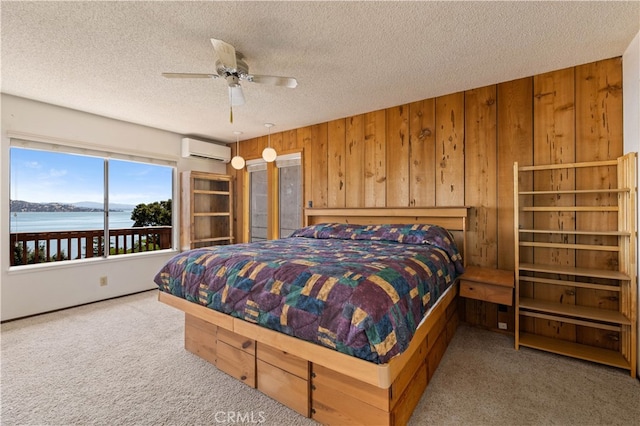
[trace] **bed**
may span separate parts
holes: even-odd
[[[326,424],[366,423],[371,424],[403,424],[407,422],[457,327],[457,277],[463,272],[466,208],[305,209],[305,226],[286,239],[257,243],[191,250],[177,255],[158,272],[159,300],[185,312],[185,348],[212,363],[222,370],[306,416]]]

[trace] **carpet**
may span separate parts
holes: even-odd
[[[183,313],[157,301],[157,291],[150,291],[5,323],[1,325],[0,389],[2,406],[0,423],[4,425],[205,425],[227,424],[316,425],[314,421],[303,417],[254,389],[249,388],[183,348]],[[418,425],[640,425],[640,383],[625,371],[530,349],[513,350],[513,337],[463,325],[459,328],[408,424]]]

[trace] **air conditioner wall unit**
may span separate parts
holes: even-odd
[[[231,151],[230,147],[213,143],[198,140],[190,138],[182,138],[182,157],[186,158],[189,157],[195,157],[212,159],[226,163],[229,163],[231,158]]]

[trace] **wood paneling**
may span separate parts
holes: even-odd
[[[241,145],[240,151],[246,159],[260,158],[263,149],[267,146],[268,142],[268,136],[263,136],[261,137],[255,138],[247,141],[243,141],[240,145]]]
[[[282,132],[282,148],[283,152],[295,150],[302,147],[298,146],[297,133],[296,129]]]
[[[285,150],[283,146],[283,136],[281,132],[277,133],[275,133],[271,134],[271,147],[273,147],[276,151],[278,153],[284,152]]]
[[[496,150],[497,146],[496,133],[496,87],[491,85],[486,87],[472,90],[465,92],[465,149],[464,153],[465,191],[465,205],[471,206],[468,219],[467,242],[468,251],[467,264],[497,267],[497,159]]]
[[[327,186],[332,190],[327,192],[327,207],[345,207],[346,203],[345,194],[346,194],[345,177],[345,118],[328,122],[328,155]]]
[[[310,138],[305,140],[306,143],[304,147],[305,151],[310,153],[310,168],[304,173],[310,176],[309,182],[310,186],[310,197],[308,200],[313,202],[313,206],[319,208],[327,207],[328,184],[328,123],[321,123],[310,127]]]
[[[391,207],[409,207],[409,174],[410,150],[408,128],[409,105],[402,105],[397,107],[387,109],[386,112],[386,185],[387,189],[386,194],[386,206]]]
[[[565,69],[534,76],[534,164],[571,163],[575,161],[575,121],[574,68]],[[571,190],[575,188],[575,172],[570,169],[559,169],[547,171],[534,172],[534,191],[554,191]],[[575,216],[573,212],[549,211],[534,213],[534,221],[536,228],[554,230],[575,229]],[[575,288],[535,283],[534,290],[536,299],[568,304],[575,304]],[[535,248],[534,253],[535,263],[571,266],[575,265],[575,250],[559,248]],[[536,334],[567,339],[575,339],[575,325],[562,322],[535,319]],[[574,194],[550,194],[536,196],[535,205],[554,207],[574,205]],[[535,237],[549,242],[572,243],[576,240],[573,235],[563,234],[544,235]]]
[[[513,181],[514,177],[513,164],[517,161],[519,165],[533,165],[533,78],[529,77],[499,84],[497,88],[497,114],[498,118],[497,137],[498,191],[497,205],[498,209],[498,269],[513,270],[515,263],[514,228]],[[486,308],[492,311],[497,311],[497,321],[506,322],[510,331],[514,330],[515,318],[513,308],[500,312],[495,305]],[[518,222],[530,229],[533,224],[533,215],[529,212],[522,212]],[[532,262],[533,250],[525,248],[519,250],[520,262]],[[524,181],[519,182],[520,187],[531,190],[533,186],[532,174],[520,176]],[[522,282],[520,288],[528,297],[532,297],[532,285],[527,290]],[[533,318],[521,318],[521,321],[528,321],[528,327],[533,328]],[[490,328],[496,328],[496,323],[485,322],[480,325]]]
[[[364,115],[357,115],[346,119],[346,125],[345,136],[346,140],[345,159],[345,173],[346,191],[349,195],[346,199],[345,203],[347,208],[361,207],[365,207],[364,196],[365,192],[364,187],[364,155],[365,151],[364,128]]]
[[[532,108],[533,78],[525,78],[497,85],[497,155],[498,177],[498,196],[497,200],[498,214],[498,269],[514,270],[514,233],[513,226],[514,222],[513,189],[513,165],[516,161],[521,165],[533,165],[533,117]],[[523,215],[518,222],[525,224],[533,220],[530,213],[527,218]],[[532,179],[528,182],[521,182],[520,186],[532,189]]]
[[[457,93],[436,98],[436,133],[437,147],[436,182],[436,206],[459,206],[464,204],[465,183],[464,163],[465,165],[464,150],[464,92]]]
[[[623,152],[622,121],[609,118],[622,116],[622,79],[620,59],[601,61],[581,66],[576,68],[576,140],[588,145],[592,149],[576,151],[576,161],[580,162],[584,161],[605,160],[621,156]],[[616,187],[616,167],[606,168],[577,169],[576,174],[576,189]],[[576,288],[576,304],[619,310],[619,293],[580,288]],[[576,266],[616,270],[618,263],[618,252],[576,251]],[[617,212],[577,212],[576,217],[577,227],[581,229],[616,229],[618,217]],[[619,350],[619,336],[605,330],[577,326],[577,342]],[[578,205],[614,205],[616,194],[600,194],[596,197],[577,194],[576,199]],[[605,245],[617,245],[616,237],[600,237],[576,236],[576,242],[580,244]]]
[[[410,153],[409,157],[410,177],[409,188],[410,206],[430,207],[435,205],[436,155],[435,102],[434,98],[409,104],[409,117]]]
[[[386,176],[385,109],[364,114],[364,143],[365,147],[364,154],[364,207],[382,207],[386,206]]]
[[[304,202],[304,207],[311,207],[307,204],[312,201],[312,188],[311,184],[312,174],[312,164],[313,154],[310,148],[311,144],[311,127],[305,127],[303,128],[297,129],[297,146],[302,148],[304,151],[303,162],[304,176],[303,180]]]
[[[279,150],[303,149],[304,185],[304,207],[312,200],[314,207],[389,207],[400,206],[421,207],[466,205],[470,206],[468,264],[512,270],[514,264],[513,213],[513,161],[523,165],[573,162],[617,158],[622,153],[622,118],[621,57],[605,60],[498,84],[432,98],[305,127],[272,134],[272,145]],[[585,173],[535,172],[520,187],[534,189],[578,189],[582,186],[614,186],[616,177],[610,171],[597,175]],[[519,222],[554,229],[574,229],[575,222],[614,221],[616,214],[546,212],[534,214],[524,213]],[[587,254],[565,249],[541,250],[521,251],[521,256],[535,256],[553,264],[580,265],[599,263],[615,265],[615,255]],[[564,288],[560,291],[537,285],[529,291],[565,303],[574,303],[576,296],[594,304],[612,303],[605,295]],[[489,328],[496,328],[497,306],[480,302],[464,308],[468,322],[472,317]],[[240,142],[240,152],[246,159],[259,158],[268,141],[265,136]],[[574,193],[536,199],[537,205],[561,206],[573,201]],[[545,325],[550,334],[564,336],[576,333],[575,327],[558,324]],[[568,235],[562,242],[603,243],[604,239],[587,241]],[[236,196],[237,212],[243,212],[244,197]],[[238,173],[236,183],[239,190],[243,189],[242,173]],[[601,336],[582,336],[587,341]],[[238,228],[234,235],[244,235]]]
[[[622,116],[622,78],[620,60],[608,60],[585,65],[576,68],[576,139],[590,147],[590,150],[576,150],[576,162],[605,160],[621,156],[623,152],[621,120],[609,120],[608,116]],[[610,188],[616,186],[616,167],[592,169],[577,169],[576,174],[576,189],[593,188]],[[609,229],[617,229],[617,214],[613,212],[578,212],[575,217],[581,229],[602,229],[602,226],[594,227],[606,223]],[[617,256],[613,253],[607,256],[601,252],[578,252],[576,258],[577,265],[602,269],[610,269],[617,264]],[[616,194],[603,194],[598,197],[576,195],[578,205],[612,205],[610,198],[616,199]],[[577,242],[585,244],[615,244],[617,241],[579,237]]]

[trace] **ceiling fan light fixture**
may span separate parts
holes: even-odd
[[[244,55],[236,50],[232,45],[221,40],[211,38],[211,40],[216,58],[215,63],[215,74],[211,73],[204,74],[200,73],[161,73],[165,78],[222,78],[226,80],[229,92],[230,109],[229,120],[233,124],[233,106],[243,105],[245,101],[241,85],[241,81],[247,81],[247,82],[292,88],[297,87],[297,80],[292,77],[288,77],[250,74],[248,65],[244,60]]]
[[[277,153],[275,149],[270,146],[270,129],[275,125],[271,123],[266,123],[263,125],[269,129],[268,140],[268,146],[263,150],[262,155],[263,160],[267,162],[271,162],[275,161],[277,157]]]
[[[232,132],[236,135],[236,154],[231,160],[231,164],[234,169],[239,170],[243,169],[245,166],[245,160],[239,153],[239,143],[238,139],[240,134],[243,132],[237,131]]]

